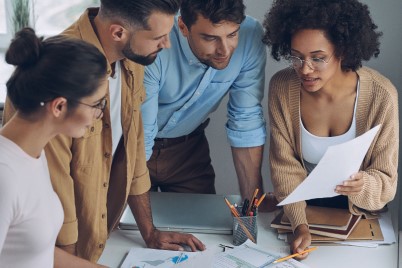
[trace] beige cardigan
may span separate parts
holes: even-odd
[[[381,209],[394,198],[397,187],[398,150],[399,144],[398,97],[396,89],[389,80],[377,72],[364,66],[357,71],[360,82],[360,87],[356,115],[356,136],[361,135],[378,124],[383,124],[364,158],[360,171],[364,171],[364,184],[362,192],[358,195],[349,198],[349,210],[355,214],[360,214]],[[271,177],[277,199],[281,201],[285,198],[306,178],[307,174],[303,161],[301,143],[300,116],[300,80],[293,69],[287,68],[276,73],[270,81],[268,102],[269,106],[270,126],[270,159]],[[307,224],[305,212],[306,201],[302,201],[284,206],[284,210],[292,225],[293,231],[299,224]]]

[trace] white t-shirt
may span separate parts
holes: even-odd
[[[43,150],[38,159],[31,157],[17,145],[10,140],[0,135],[0,267],[53,267],[55,242],[63,221],[64,215],[60,201],[53,189],[51,184],[46,157]]]
[[[113,156],[123,133],[121,122],[121,70],[120,61],[115,62],[115,72],[113,77],[109,77],[109,85],[110,107],[111,127],[112,133],[112,154]]]

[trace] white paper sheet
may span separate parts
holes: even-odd
[[[336,186],[342,184],[342,182],[348,179],[354,173],[358,172],[360,166],[373,140],[380,128],[380,124],[362,135],[350,141],[337,145],[328,147],[328,148],[321,160],[310,174],[288,197],[278,204],[280,206],[304,200],[307,200],[317,198],[332,197],[338,195],[334,190]]]
[[[213,268],[236,268],[240,267],[255,268],[263,267],[276,268],[308,268],[308,266],[302,263],[292,259],[275,264],[272,263],[277,259],[286,256],[286,254],[276,252],[272,252],[268,250],[260,248],[249,240],[241,245],[236,247],[232,250],[228,250],[222,253],[216,254],[213,263]]]
[[[201,253],[199,252],[185,252],[164,250],[160,250],[145,248],[132,248],[129,252],[120,268],[156,268],[154,267],[161,268],[180,267],[180,265],[190,262],[194,257]],[[185,265],[181,267],[186,267]]]

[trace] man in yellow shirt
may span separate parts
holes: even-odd
[[[86,41],[96,46],[108,59],[109,92],[107,99],[108,104],[101,119],[89,126],[83,138],[75,139],[59,135],[45,147],[53,186],[59,196],[64,208],[64,223],[57,239],[57,246],[73,254],[96,263],[101,255],[109,234],[116,226],[127,202],[130,206],[145,242],[148,247],[175,250],[183,249],[180,244],[187,244],[194,250],[204,250],[204,245],[193,235],[159,231],[153,226],[149,198],[150,180],[145,158],[143,127],[141,113],[141,104],[145,98],[143,83],[144,65],[152,63],[159,51],[170,46],[169,33],[173,25],[173,18],[178,10],[180,0],[101,0],[101,7],[88,9],[64,34]],[[14,112],[11,103],[7,101],[4,113],[5,121],[9,120]]]

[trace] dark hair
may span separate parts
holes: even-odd
[[[153,12],[160,12],[164,14],[174,15],[178,12],[180,5],[181,0],[101,0],[100,15],[110,19],[115,19],[118,21],[122,21],[127,24],[131,26],[139,26],[144,29],[149,29],[148,20],[150,16]]]
[[[82,98],[91,95],[96,92],[102,78],[106,77],[107,66],[105,57],[95,46],[78,39],[74,39],[63,36],[59,36],[51,37],[45,40],[37,37],[33,29],[29,28],[25,28],[17,32],[8,49],[5,58],[6,62],[17,67],[7,82],[7,95],[17,110],[26,115],[37,110],[40,106],[41,102],[49,101],[57,97],[64,97],[69,100],[78,101]],[[75,106],[69,102],[70,108]]]
[[[281,56],[285,57],[290,55],[291,43],[291,36],[301,29],[314,29],[323,30],[327,38],[335,46],[335,57],[342,58],[341,65],[342,70],[356,70],[362,66],[362,60],[369,60],[372,56],[377,57],[380,52],[379,47],[380,45],[379,38],[383,33],[376,31],[377,27],[373,22],[367,5],[361,3],[355,0],[276,0],[273,4],[269,12],[265,15],[265,19],[263,25],[265,29],[265,34],[262,41],[271,48],[271,54],[274,59],[279,61]]]
[[[218,23],[222,21],[228,21],[233,22],[239,24],[245,19],[245,7],[242,0],[183,0],[181,6],[180,11],[182,19],[184,23],[187,27],[189,29],[195,24],[198,18],[198,15],[202,15],[204,18],[208,19],[213,23]]]

